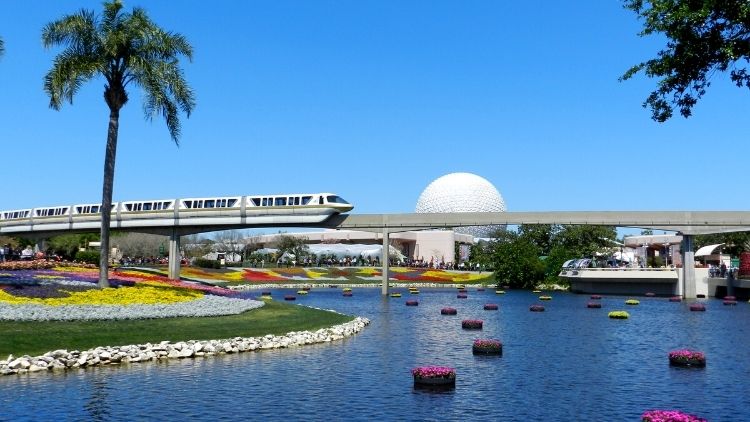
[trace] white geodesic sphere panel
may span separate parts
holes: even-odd
[[[417,202],[415,212],[422,213],[469,212],[502,212],[506,210],[505,204],[498,190],[486,179],[471,173],[452,173],[443,176],[430,183],[420,196]],[[457,228],[455,232],[470,234],[476,237],[489,237],[491,233],[502,226],[470,226]]]

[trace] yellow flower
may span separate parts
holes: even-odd
[[[166,304],[191,301],[203,297],[203,292],[194,290],[161,285],[157,283],[148,283],[148,285],[140,284],[130,287],[94,289],[78,292],[69,292],[69,297],[59,298],[34,298],[14,296],[9,294],[4,291],[0,291],[0,301],[15,304],[39,304],[51,306],[72,305],[120,305],[143,304]]]

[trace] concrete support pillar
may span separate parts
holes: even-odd
[[[180,262],[181,258],[180,253],[180,236],[178,233],[176,228],[173,228],[170,236],[169,243],[169,266],[168,277],[169,279],[178,280],[180,279]]]
[[[683,285],[682,288],[682,296],[687,299],[691,299],[696,298],[697,290],[695,276],[695,261],[693,247],[693,235],[683,235],[682,253],[683,273],[682,281]]]
[[[383,228],[382,236],[383,246],[381,262],[382,266],[382,286],[381,291],[382,295],[388,295],[389,291],[389,275],[388,277],[389,269],[389,233],[388,228]]]

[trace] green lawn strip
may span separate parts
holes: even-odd
[[[64,322],[59,321],[37,322],[24,322],[2,321],[0,327],[0,358],[4,359],[9,353],[18,356],[26,354],[34,356],[58,349],[77,350],[84,350],[102,346],[117,346],[133,344],[156,343],[166,340],[173,341],[220,339],[238,337],[255,337],[270,334],[278,335],[293,331],[315,330],[351,321],[353,317],[300,306],[268,301],[264,307],[236,315],[216,317],[186,318],[173,318],[138,320],[98,321]]]

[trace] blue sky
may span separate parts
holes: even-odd
[[[435,178],[458,170],[475,173],[494,183],[512,211],[594,210],[749,210],[747,187],[749,93],[732,85],[720,74],[689,120],[677,117],[664,124],[655,123],[641,104],[657,82],[643,77],[620,83],[617,78],[631,65],[654,56],[665,40],[637,37],[641,23],[617,1],[548,2],[449,1],[125,1],[126,8],[142,6],[159,26],[185,35],[195,48],[194,61],[184,63],[185,76],[196,92],[197,106],[189,120],[183,116],[183,134],[179,148],[171,141],[163,120],[144,120],[138,88],[131,88],[130,100],[121,113],[114,200],[329,191],[342,195],[361,213],[412,212],[421,191]],[[0,173],[3,181],[0,210],[100,201],[108,110],[102,98],[103,80],[90,81],[61,111],[51,110],[41,84],[57,50],[44,50],[39,37],[44,24],[82,7],[101,11],[100,1],[4,1],[0,15],[0,33],[7,49],[0,62]]]

